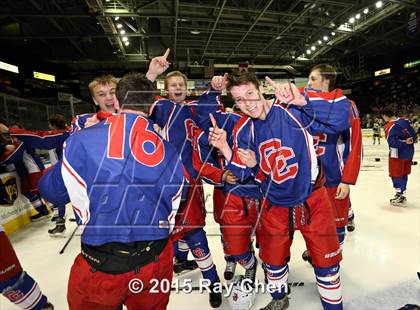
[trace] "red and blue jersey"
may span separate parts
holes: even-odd
[[[234,133],[233,150],[233,156],[227,166],[242,182],[252,176],[260,183],[263,194],[274,205],[292,207],[306,200],[312,190],[312,181],[316,180],[317,172],[316,158],[312,142],[312,138],[297,118],[285,108],[278,104],[273,104],[265,120],[253,119],[245,116],[240,119]],[[256,153],[258,165],[252,169],[247,168],[241,161],[237,153],[237,148],[249,149]],[[299,128],[299,130],[289,130],[292,122],[294,129]]]
[[[198,171],[199,177],[206,181],[208,183],[221,188],[223,187],[223,180],[222,180],[224,171],[223,166],[224,168],[223,162],[224,160],[219,153],[217,149],[211,147],[208,143],[208,138],[207,140],[208,133],[199,128],[194,131],[193,150],[193,165],[196,171]]]
[[[318,167],[313,142],[313,138],[310,133],[337,133],[349,127],[349,103],[345,99],[339,104],[330,105],[324,98],[315,96],[307,98],[307,105],[301,107],[291,106],[287,108],[275,100],[265,119],[252,119],[248,117],[242,117],[235,128],[234,137],[233,157],[226,167],[242,180],[252,175],[260,182],[263,194],[273,205],[285,207],[292,207],[305,201],[311,192],[318,175]],[[237,148],[250,149],[256,153],[258,165],[252,169],[247,168],[240,160],[237,152]]]
[[[13,144],[15,147],[15,149],[11,151],[6,151],[0,155],[0,165],[4,165],[13,164],[19,176],[22,178],[26,177],[29,174],[42,172],[45,168],[40,158],[32,153],[32,149],[28,149],[25,143],[18,141],[14,138]]]
[[[87,114],[82,114],[78,115],[73,119],[71,123],[71,127],[70,134],[72,134],[85,128],[85,124],[88,118],[94,117],[96,113],[85,113]]]
[[[355,185],[357,180],[361,165],[362,155],[362,135],[359,115],[355,103],[350,101],[350,109],[349,117],[350,127],[338,133],[325,133],[314,135],[314,144],[316,149],[316,153],[323,166],[326,179],[326,187],[335,187],[342,183]],[[340,88],[327,93],[320,92],[306,89],[307,96],[316,96],[327,99],[330,104],[337,104],[345,98]]]
[[[232,132],[234,126],[236,122],[240,117],[230,116],[230,113],[224,112],[222,103],[220,102],[220,98],[221,92],[211,89],[209,89],[201,95],[196,109],[197,115],[197,123],[200,128],[207,132],[212,125],[208,114],[213,114],[215,117],[215,113],[218,112],[225,116],[216,116],[219,121],[217,122],[221,129],[222,127],[228,132]],[[224,117],[228,115],[229,117]]]
[[[10,128],[9,132],[11,136],[23,142],[28,146],[33,149],[51,150],[50,154],[51,164],[55,164],[61,157],[63,148],[64,141],[68,138],[70,132],[57,130],[43,131],[30,131],[22,129],[14,128]]]
[[[80,221],[85,226],[81,242],[92,245],[100,245],[111,242],[127,242],[162,239],[169,236],[180,201],[184,180],[183,168],[177,152],[173,145],[164,140],[154,131],[152,122],[147,118],[137,114],[122,114],[114,115],[99,123],[72,135],[66,140],[62,162],[49,170],[41,179],[40,188],[44,197],[55,204],[65,202],[67,193],[70,197],[73,208]]]
[[[225,171],[224,160],[218,153],[217,149],[209,145],[208,138],[208,133],[200,129],[196,131],[193,158],[194,166],[199,172],[200,177],[209,183],[219,187],[226,193],[231,192],[238,196],[243,197],[255,198],[259,199],[262,198],[261,191],[253,176],[250,177],[236,184],[231,184],[222,181],[222,176]],[[232,131],[228,133],[228,137],[232,137]],[[231,119],[237,118],[235,116]],[[228,139],[231,141],[234,139]]]
[[[414,129],[408,120],[401,117],[394,120],[390,121],[384,126],[385,132],[385,136],[387,140],[390,149],[389,156],[390,158],[394,158],[408,160],[412,160],[414,153],[414,144],[407,144],[406,139],[412,137],[415,143],[417,140],[417,135]]]
[[[198,128],[196,124],[196,115],[195,110],[197,103],[194,101],[183,104],[179,104],[167,99],[160,99],[155,102],[152,107],[150,113],[150,119],[162,129],[161,133],[165,139],[174,145],[177,151],[181,156],[182,162],[190,177],[194,179],[198,177],[198,172],[194,169],[192,161],[192,143],[194,134],[194,130]]]
[[[236,113],[228,113],[223,111],[219,98],[220,92],[210,90],[201,95],[196,109],[198,124],[202,130],[198,130],[196,136],[196,144],[194,148],[194,158],[196,169],[200,171],[200,176],[210,183],[222,185],[222,190],[226,193],[231,192],[238,196],[243,197],[255,198],[260,199],[262,196],[259,186],[252,176],[235,184],[223,183],[221,179],[225,168],[224,160],[217,150],[210,146],[208,140],[208,130],[211,125],[209,114],[213,115],[219,128],[224,129],[227,134],[228,144],[233,148],[233,134],[236,124],[242,116]]]

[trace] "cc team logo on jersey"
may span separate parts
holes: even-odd
[[[188,141],[192,141],[194,136],[194,132],[198,127],[192,119],[187,119],[184,121],[186,132],[186,137]]]
[[[326,142],[327,140],[327,135],[325,134],[320,134],[318,135],[314,135],[313,138],[313,142],[315,150],[317,157],[319,157],[325,154],[325,148],[324,146],[320,146],[320,142]]]
[[[261,160],[261,168],[264,173],[269,174],[275,183],[280,184],[289,179],[296,177],[298,170],[298,163],[288,165],[286,161],[295,157],[293,149],[289,147],[282,146],[280,139],[271,139],[264,142],[259,145],[259,153]]]

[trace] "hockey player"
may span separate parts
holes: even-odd
[[[62,151],[62,145],[67,138],[69,134],[91,126],[111,115],[119,111],[119,106],[115,96],[115,92],[118,80],[111,75],[104,75],[96,78],[89,84],[89,88],[93,102],[99,107],[99,113],[89,113],[76,116],[72,122],[70,132],[66,127],[65,123],[62,119],[55,117],[49,119],[51,130],[62,130],[61,135],[56,132],[50,133],[40,134],[42,140],[36,139],[28,139],[40,148],[43,144],[45,148],[54,147],[57,157],[60,158]],[[169,66],[167,59],[170,49],[167,49],[163,56],[154,57],[151,61],[146,76],[150,81],[154,82],[158,76],[164,72]],[[62,236],[66,230],[64,217],[65,213],[65,205],[57,207],[58,213],[56,219],[56,227],[47,231],[51,236]]]
[[[209,297],[209,302],[211,306],[215,308],[219,307],[222,301],[220,292],[216,292],[215,288],[215,284],[220,281],[208,245],[206,234],[203,228],[205,225],[205,213],[204,196],[202,187],[202,183],[192,163],[192,143],[194,131],[197,127],[195,120],[195,114],[196,102],[185,102],[187,94],[187,77],[179,71],[174,71],[167,74],[164,81],[167,94],[169,99],[161,99],[155,102],[150,113],[152,119],[158,127],[162,129],[162,135],[170,142],[174,145],[181,157],[184,166],[189,176],[189,182],[187,200],[181,204],[180,211],[176,219],[178,229],[175,239],[180,239],[178,246],[179,250],[175,258],[174,271],[180,264],[184,270],[190,267],[185,265],[189,249],[193,255],[204,278],[211,282],[211,291]]]
[[[98,77],[89,83],[89,88],[92,100],[98,107],[101,114],[98,117],[97,113],[90,113],[78,115],[73,119],[71,132],[75,132],[95,124],[110,114],[118,112],[120,108],[115,96],[115,92],[118,81],[113,75],[103,75]],[[169,66],[167,59],[170,51],[169,48],[165,51],[164,55],[155,57],[151,61],[146,76],[151,82],[155,82],[156,78],[164,72],[166,71]]]
[[[50,130],[46,131],[30,131],[22,129],[13,128],[9,128],[9,132],[11,136],[23,142],[32,149],[38,149],[49,150],[50,163],[52,165],[56,164],[61,157],[63,148],[64,141],[69,137],[69,128],[67,128],[65,120],[62,115],[54,115],[49,118],[49,124]],[[65,205],[53,206],[54,214],[52,221],[56,222],[56,226],[53,228],[48,230],[49,235],[53,237],[64,236],[66,228],[65,223]]]
[[[326,178],[325,186],[327,190],[334,210],[336,227],[341,248],[343,247],[345,235],[345,228],[348,223],[349,217],[348,217],[350,205],[350,185],[355,185],[357,180],[360,169],[362,156],[362,135],[359,115],[355,103],[351,101],[350,128],[338,133],[328,134],[324,133],[314,136],[314,142],[317,156],[320,160],[323,167]],[[334,88],[337,75],[335,68],[327,64],[318,64],[311,69],[307,86],[303,93],[314,92],[323,97],[328,99],[333,103],[339,101],[344,96],[341,89]],[[310,261],[310,257],[307,253],[303,253],[303,258]]]
[[[94,103],[98,106],[100,111],[107,113],[114,113],[118,111],[119,107],[115,96],[115,92],[118,81],[116,78],[111,75],[104,75],[95,78],[94,80],[89,83],[89,88],[92,99]],[[78,115],[73,119],[71,126],[72,126],[71,133],[75,132],[90,126],[99,122],[96,113],[88,113],[84,114]]]
[[[380,144],[381,136],[381,126],[379,122],[379,119],[375,119],[373,126],[373,144],[375,144],[377,138],[378,141],[378,144]]]
[[[390,199],[390,203],[394,206],[405,206],[406,200],[405,193],[407,186],[408,176],[411,172],[412,161],[414,154],[414,143],[417,142],[417,134],[407,119],[400,117],[396,117],[392,108],[386,108],[381,112],[382,116],[386,123],[384,127],[385,131],[385,136],[389,146],[389,175],[392,181],[394,189],[396,193],[394,198]]]
[[[274,284],[276,289],[271,292],[273,299],[264,309],[284,309],[288,308],[287,288],[288,264],[294,229],[300,229],[309,249],[313,254],[313,262],[321,301],[325,309],[342,309],[342,300],[339,273],[339,263],[342,257],[334,224],[332,210],[327,193],[321,182],[313,183],[317,177],[317,164],[312,138],[305,127],[315,132],[337,133],[349,127],[349,103],[345,97],[335,104],[331,104],[322,97],[308,93],[307,98],[303,97],[293,84],[279,85],[266,78],[276,91],[277,100],[266,100],[263,96],[263,89],[254,75],[243,73],[236,77],[230,75],[227,88],[239,109],[247,116],[239,120],[240,126],[235,135],[233,150],[226,141],[226,132],[217,127],[216,122],[210,130],[209,141],[220,150],[228,161],[227,166],[241,181],[253,175],[261,184],[264,199],[263,201],[260,221],[257,225],[257,238],[260,250],[259,254],[264,263],[268,282]],[[284,102],[305,106],[287,109],[279,103]]]
[[[128,309],[165,309],[169,300],[169,292],[160,285],[156,288],[154,281],[172,283],[172,245],[168,240],[179,204],[184,180],[182,165],[174,147],[153,130],[153,123],[147,117],[155,90],[152,83],[141,74],[127,74],[120,81],[116,90],[116,95],[122,109],[120,114],[111,116],[87,130],[83,130],[69,137],[66,142],[62,162],[49,170],[42,178],[40,186],[47,199],[53,202],[59,202],[69,194],[74,209],[84,227],[81,238],[82,252],[77,257],[71,270],[67,297],[70,309],[115,309],[121,304],[125,304]],[[142,290],[135,289],[141,285],[142,281]]]
[[[53,310],[54,308],[52,304],[48,301],[46,296],[42,292],[37,282],[26,272],[22,268],[14,250],[1,224],[0,225],[0,293],[21,309],[31,309],[38,310],[42,309],[47,310]]]
[[[69,131],[70,129],[66,124],[64,117],[61,115],[57,114],[51,116],[48,121],[49,123],[49,130],[35,131],[31,131],[20,128],[9,128],[9,134],[13,137],[25,143],[29,148],[36,149],[49,150],[49,154],[51,165],[53,165],[57,163],[61,157],[63,144],[69,135]]]
[[[28,199],[37,213],[30,217],[33,222],[49,215],[49,210],[43,202],[38,189],[38,182],[44,170],[44,166],[39,157],[35,154],[33,149],[27,147],[25,143],[21,142],[16,139],[11,139],[0,156],[0,164],[3,165],[13,164],[20,178],[22,194]],[[0,134],[9,134],[9,129],[6,123],[2,121],[0,124]]]
[[[222,224],[221,219],[226,198],[224,188],[230,184],[230,186],[234,186],[237,182],[237,178],[228,170],[223,169],[224,165],[223,163],[224,159],[221,159],[220,156],[216,150],[210,148],[208,142],[208,133],[199,128],[195,132],[193,146],[193,162],[194,168],[198,171],[200,177],[209,184],[213,184],[213,217],[216,223],[220,225]],[[231,280],[234,276],[236,268],[236,261],[230,256],[225,254],[226,267],[224,271],[224,280]],[[221,236],[222,245],[226,244]]]
[[[234,272],[228,269],[233,269],[237,262],[246,270],[245,277],[251,281],[250,285],[255,282],[257,266],[257,260],[254,254],[251,239],[254,232],[259,210],[260,202],[262,196],[259,186],[251,176],[249,179],[233,184],[225,182],[222,188],[225,198],[217,220],[221,224],[222,241],[227,264],[224,277],[230,279]],[[207,131],[200,130],[196,138],[197,154],[193,154],[196,161],[196,169],[200,171],[200,175],[210,178],[214,177],[213,171],[216,167],[221,170],[222,174],[231,175],[230,171],[224,167],[223,161],[217,160],[217,156],[209,145],[208,136],[208,130],[210,126],[209,113],[212,113],[218,126],[224,129],[227,133],[229,144],[232,148],[233,142],[233,132],[239,128],[235,127],[237,122],[242,116],[236,113],[227,113],[218,109],[220,105],[218,97],[225,88],[227,80],[227,73],[223,76],[217,76],[213,77],[210,90],[201,96],[197,109],[199,126]],[[208,167],[212,161],[214,165]],[[217,182],[217,173],[216,178],[212,181]]]

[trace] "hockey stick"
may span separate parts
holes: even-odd
[[[59,254],[63,254],[66,248],[72,239],[76,232],[79,227],[79,225],[77,225],[68,239],[61,250],[60,250]]]

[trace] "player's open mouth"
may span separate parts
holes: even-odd
[[[176,92],[174,93],[176,97],[179,97],[183,95],[183,93],[181,92]]]

